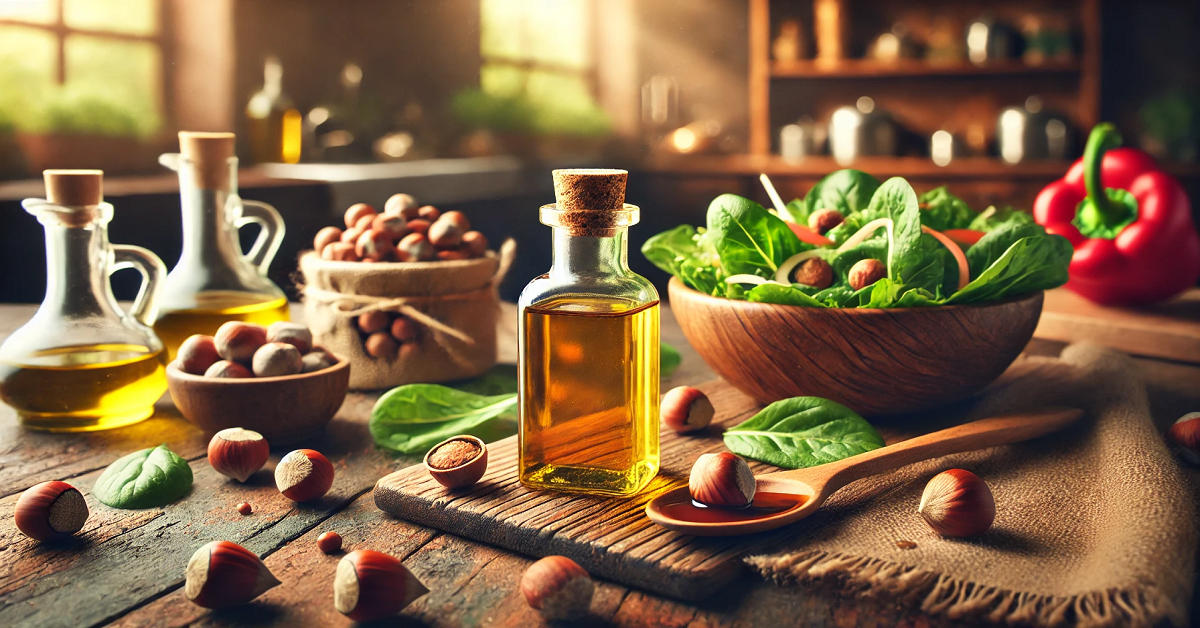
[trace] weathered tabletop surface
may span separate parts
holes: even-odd
[[[377,510],[370,493],[379,477],[420,460],[393,456],[373,446],[365,423],[377,395],[351,394],[319,443],[307,443],[330,456],[338,473],[332,491],[316,504],[297,505],[278,495],[270,474],[263,470],[242,487],[214,473],[205,460],[207,438],[164,400],[153,418],[130,428],[82,435],[52,435],[22,430],[12,410],[0,404],[0,626],[149,626],[222,625],[255,626],[346,625],[351,623],[332,608],[332,582],[338,557],[317,551],[314,539],[325,530],[338,530],[348,547],[380,550],[398,556],[432,591],[405,610],[396,625],[463,626],[540,626],[541,618],[525,604],[517,585],[530,559],[399,520]],[[776,586],[748,573],[726,593],[700,604],[680,603],[603,581],[598,585],[591,624],[627,626],[807,625],[924,626],[950,623],[890,605],[879,605],[831,591]],[[100,506],[89,493],[101,470],[122,454],[164,442],[191,462],[196,484],[188,497],[163,509],[123,511]],[[260,554],[283,584],[240,609],[213,613],[188,603],[182,592],[184,565],[197,547],[216,539],[232,540]],[[93,514],[78,538],[63,545],[41,546],[16,532],[11,515],[20,492],[33,484],[53,479],[68,481],[86,494]],[[1200,410],[1200,366],[1138,359],[1150,383],[1155,415],[1164,425],[1185,412]],[[663,311],[663,340],[680,349],[684,363],[663,388],[712,379],[712,374],[687,344],[668,309]],[[0,338],[32,316],[34,306],[0,305]],[[514,312],[509,309],[501,332],[502,360],[515,355]],[[1037,341],[1028,348],[1033,353],[1056,353],[1060,346]],[[254,514],[244,518],[233,509],[240,500],[254,504]],[[884,428],[886,438],[891,442],[911,435]]]

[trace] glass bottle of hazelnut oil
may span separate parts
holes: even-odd
[[[659,297],[651,282],[628,269],[626,229],[639,221],[639,208],[624,203],[625,170],[555,170],[554,175],[557,203],[540,208],[541,222],[553,228],[553,263],[550,270],[530,283],[520,295],[519,344],[520,379],[519,476],[525,487],[621,496],[636,494],[655,476],[659,467]]]
[[[160,316],[153,327],[167,347],[171,360],[183,340],[194,334],[213,335],[222,323],[233,320],[265,324],[289,320],[289,306],[285,295],[265,274],[284,236],[285,225],[278,211],[268,204],[239,198],[237,186],[237,159],[234,155],[234,133],[204,133],[183,131],[179,133],[181,153],[160,155],[160,164],[178,172],[183,220],[183,245],[180,259],[166,278]],[[257,224],[262,228],[250,252],[243,255],[237,231],[248,223]]]
[[[154,403],[167,388],[165,348],[150,327],[166,268],[156,255],[142,248],[108,243],[107,226],[113,215],[113,206],[102,202],[100,171],[45,171],[48,199],[26,199],[22,206],[39,220],[45,231],[47,270],[47,294],[32,319],[0,343],[0,399],[16,410],[24,427],[59,432],[91,431],[120,427],[151,417]],[[112,294],[108,279],[110,273],[121,268],[135,268],[143,274],[144,283],[128,314],[120,309]]]

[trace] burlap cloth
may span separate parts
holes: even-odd
[[[909,605],[949,618],[1037,625],[1125,626],[1164,623],[1186,625],[1192,586],[1196,538],[1193,491],[1151,421],[1145,389],[1129,357],[1092,345],[1071,345],[1058,358],[1021,358],[984,395],[956,409],[957,422],[1046,405],[1076,405],[1089,412],[1085,423],[1058,434],[1019,444],[945,457],[851,484],[834,495],[819,513],[795,526],[795,544],[772,554],[748,557],[747,562],[766,576],[785,582],[822,583]],[[940,539],[915,512],[929,477],[954,466],[974,471],[990,485],[998,508],[993,530],[975,540]],[[897,541],[914,541],[916,548],[902,550]]]
[[[480,375],[496,364],[496,322],[499,311],[498,287],[510,267],[515,254],[515,243],[508,239],[498,253],[489,251],[486,257],[468,260],[375,264],[324,260],[312,251],[300,257],[305,318],[314,336],[314,343],[351,362],[350,387],[357,390],[383,389],[409,383],[454,381]],[[395,312],[416,321],[420,331],[416,340],[405,344],[394,358],[375,358],[367,353],[356,320],[361,314],[373,311]]]

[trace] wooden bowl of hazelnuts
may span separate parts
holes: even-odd
[[[877,309],[800,307],[721,298],[699,293],[672,277],[669,285],[670,307],[689,342],[716,373],[762,404],[797,396],[817,396],[834,400],[864,415],[896,415],[927,410],[965,399],[991,383],[1014,361],[1032,337],[1042,309],[1043,292],[995,303],[918,308]]]
[[[230,321],[222,325],[214,336],[196,335],[189,337],[179,348],[176,359],[167,366],[168,388],[173,401],[185,418],[210,433],[235,426],[258,432],[275,444],[299,441],[321,431],[341,406],[349,388],[350,362],[312,344],[311,332],[299,323],[280,322],[269,327],[238,321]]]

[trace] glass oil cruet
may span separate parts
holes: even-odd
[[[167,388],[164,346],[149,326],[155,316],[166,268],[156,255],[140,247],[109,244],[106,227],[113,216],[113,207],[102,200],[102,172],[97,170],[45,170],[44,176],[48,199],[25,199],[22,206],[41,223],[45,231],[47,286],[45,297],[33,318],[0,344],[0,399],[15,409],[25,427],[60,432],[92,431],[119,427],[151,417],[154,403]],[[123,268],[136,268],[143,276],[143,284],[128,314],[120,309],[110,289],[109,274]]]
[[[180,259],[166,278],[160,314],[154,328],[167,347],[171,358],[184,340],[194,334],[213,335],[222,323],[232,320],[247,321],[265,325],[289,319],[288,303],[283,291],[266,277],[266,272],[283,238],[285,229],[282,218],[275,208],[265,203],[241,199],[237,192],[237,159],[234,155],[234,134],[187,132],[179,132],[181,153],[160,155],[160,164],[178,172],[183,216],[183,244]],[[262,229],[250,251],[243,254],[237,230],[249,223],[259,224]]]
[[[550,271],[529,283],[519,298],[519,368],[520,374],[519,479],[527,487],[621,496],[635,494],[653,479],[659,469],[659,297],[652,283],[628,269],[626,230],[639,220],[640,208],[623,203],[627,173],[622,170],[554,170],[556,204],[541,207],[541,222],[553,228],[553,263]]]

